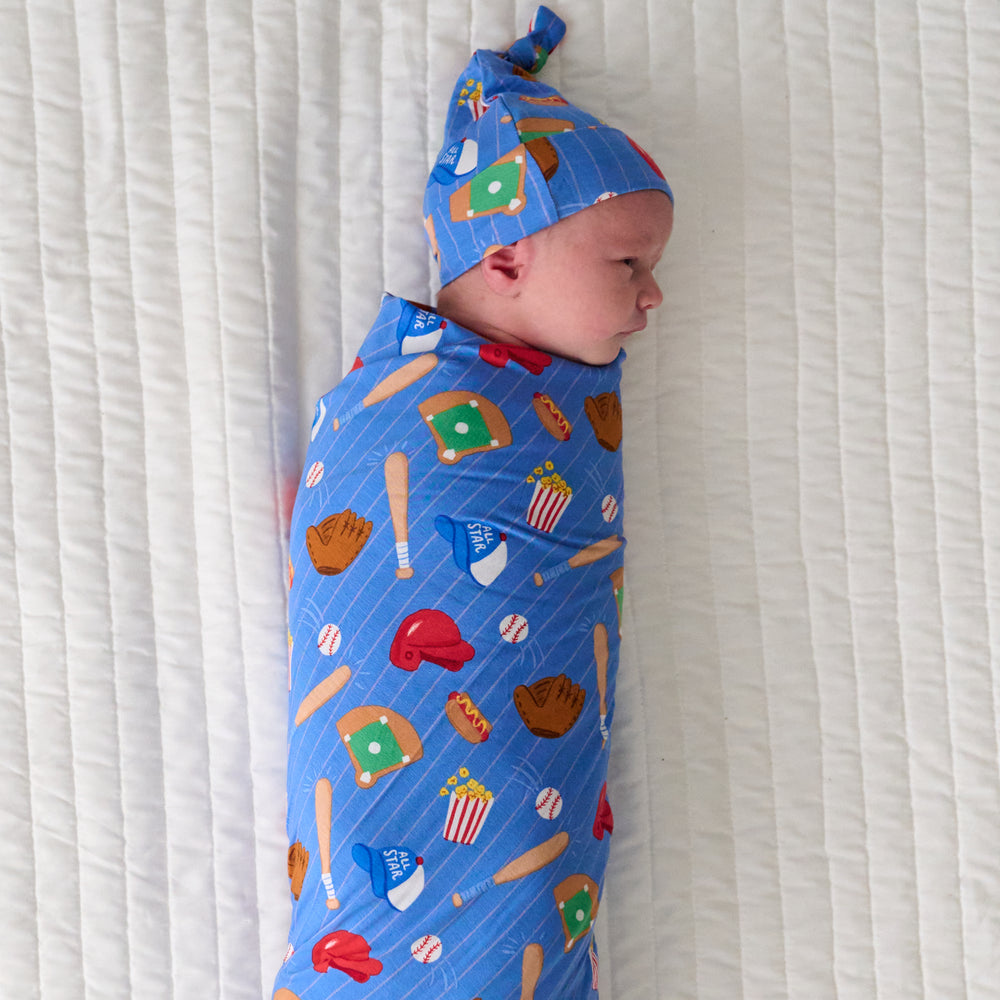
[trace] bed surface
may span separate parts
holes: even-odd
[[[661,163],[677,197],[676,228],[661,270],[666,302],[625,363],[628,599],[610,787],[617,821],[600,926],[602,1000],[996,998],[1000,949],[1000,437],[1000,9],[984,1],[873,0],[667,4],[576,0],[552,5],[569,27],[544,76],[574,101],[627,131]],[[24,998],[268,998],[290,916],[284,824],[286,530],[314,401],[348,370],[385,290],[426,302],[436,291],[420,225],[420,201],[453,81],[474,47],[503,47],[524,30],[535,4],[507,2],[94,0],[14,0],[0,6],[0,656],[0,996]]]

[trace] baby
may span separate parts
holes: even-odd
[[[652,273],[672,230],[672,194],[656,165],[628,137],[577,108],[533,77],[564,33],[564,23],[542,6],[528,34],[504,53],[479,50],[458,80],[449,110],[445,143],[427,185],[424,223],[443,284],[436,309],[387,296],[350,375],[319,401],[290,531],[288,866],[294,900],[289,948],[275,985],[275,1000],[454,996],[458,1000],[544,997],[577,1000],[597,996],[598,964],[593,939],[613,821],[606,781],[623,600],[620,349],[663,298]]]

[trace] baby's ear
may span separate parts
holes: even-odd
[[[517,292],[526,274],[533,255],[533,247],[529,236],[507,246],[497,247],[485,255],[480,263],[482,276],[490,290],[497,294],[509,296]]]

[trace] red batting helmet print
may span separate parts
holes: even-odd
[[[458,626],[450,616],[440,610],[423,609],[408,615],[398,627],[390,648],[390,659],[393,664],[405,670],[415,671],[422,661],[433,663],[452,671],[459,671],[475,654],[474,648],[462,639]]]

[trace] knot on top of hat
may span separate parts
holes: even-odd
[[[505,54],[506,58],[516,66],[532,74],[539,73],[544,66],[549,54],[554,50],[565,34],[566,24],[546,6],[539,6],[529,25],[529,33],[512,44]]]

